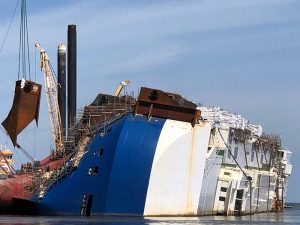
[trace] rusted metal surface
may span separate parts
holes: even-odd
[[[84,124],[88,124],[89,126],[93,126],[99,124],[101,124],[107,122],[111,118],[118,114],[121,114],[128,111],[131,111],[135,104],[135,100],[132,97],[128,96],[117,97],[115,96],[103,94],[99,94],[93,102],[93,103],[89,105],[84,107],[81,117],[81,122]]]
[[[41,85],[31,81],[27,80],[19,80],[16,81],[14,101],[13,100],[13,105],[6,119],[2,122],[2,126],[4,127],[11,139],[15,147],[17,144],[17,135],[25,128],[35,119],[38,125],[39,110],[41,90]]]
[[[174,100],[172,95],[170,93],[166,93],[160,90],[147,88],[146,87],[142,87],[140,92],[136,106],[135,113],[145,115],[147,115],[149,119],[152,116],[181,121],[186,122],[190,122],[194,126],[197,122],[201,115],[201,112],[195,108],[195,105],[189,104],[190,107],[183,106],[179,102]]]
[[[21,170],[17,172],[14,176],[7,179],[0,179],[0,210],[4,210],[9,213],[13,213],[14,209],[9,207],[13,206],[15,198],[22,199],[30,199],[43,181],[47,180],[47,174],[50,176],[60,172],[65,165],[68,159],[68,156],[62,157],[57,157],[53,159],[52,155],[47,157],[41,161],[38,167],[30,163],[25,163],[21,165]]]
[[[16,175],[12,178],[11,178],[4,180],[0,180],[0,207],[7,206],[11,204],[12,203],[12,199],[13,197],[24,198],[28,198],[30,194],[30,190],[29,190],[32,185],[32,180],[29,174],[23,174],[19,175]]]

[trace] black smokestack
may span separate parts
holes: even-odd
[[[58,69],[57,67],[58,73],[58,101],[61,118],[62,124],[64,131],[63,135],[66,136],[66,47],[62,44],[61,43],[58,47],[57,57],[58,63],[57,61]]]
[[[74,122],[76,115],[76,66],[77,68],[76,61],[76,32],[76,25],[72,24],[68,26],[68,126],[69,126]]]

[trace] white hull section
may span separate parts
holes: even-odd
[[[198,211],[199,201],[203,175],[211,126],[207,124],[203,126],[197,125],[193,128],[190,123],[175,121],[171,120],[167,120],[162,130],[157,146],[152,167],[149,183],[144,213],[145,216],[162,215],[197,215]]]

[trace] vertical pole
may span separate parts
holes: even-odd
[[[63,130],[63,136],[66,136],[66,47],[62,44],[61,43],[58,47],[57,58],[58,62],[57,63],[58,69],[57,67],[58,73],[58,100],[59,108]]]
[[[252,183],[250,180],[250,215],[252,215]]]
[[[76,114],[76,97],[77,99],[76,92],[76,79],[77,81],[76,74],[76,68],[77,70],[76,61],[77,56],[76,49],[77,42],[76,33],[76,25],[72,24],[68,26],[68,126],[69,128],[71,124],[75,122]]]
[[[281,211],[279,212],[283,212],[284,208],[284,184],[283,171],[283,167],[282,162],[281,160],[280,162],[280,173],[281,189]],[[280,159],[282,160],[282,158]]]
[[[270,154],[269,165],[268,169],[269,171],[268,184],[268,188],[267,203],[267,212],[269,212],[269,207],[270,191],[271,175],[271,167],[273,159],[273,151],[271,151]]]
[[[260,194],[261,180],[261,174],[258,175],[258,179],[257,184],[259,185],[256,185],[257,189],[258,194],[257,192],[256,210],[256,213],[260,212],[259,211],[259,200]]]
[[[251,221],[252,209],[252,177],[248,176],[246,176],[247,180],[249,181],[250,189],[250,202],[249,206],[250,212],[250,219]]]

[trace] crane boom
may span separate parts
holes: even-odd
[[[115,91],[114,96],[118,97],[120,94],[123,88],[131,82],[128,80],[126,80],[121,82],[120,83]]]
[[[57,89],[57,84],[54,78],[54,74],[50,64],[49,58],[47,52],[43,49],[39,43],[35,43],[35,47],[40,50],[40,66],[42,71],[43,71],[45,83],[45,88],[47,101],[50,120],[52,131],[53,138],[55,145],[56,151],[60,152],[64,150],[64,146],[62,137],[63,131],[60,113],[58,104]]]

